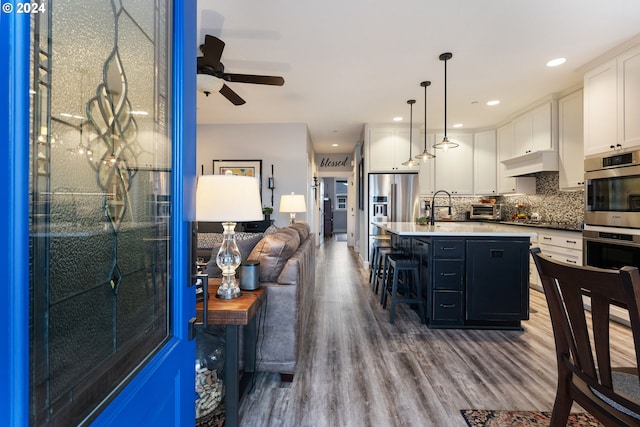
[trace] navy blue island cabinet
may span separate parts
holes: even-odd
[[[415,247],[421,255],[423,285],[429,327],[434,328],[516,329],[522,329],[521,321],[529,319],[529,238],[517,237],[463,237],[435,236],[417,238]]]

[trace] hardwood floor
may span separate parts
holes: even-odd
[[[317,282],[311,321],[293,383],[281,383],[277,374],[259,373],[253,392],[245,397],[241,406],[241,424],[248,426],[467,426],[459,411],[465,409],[551,410],[555,396],[556,366],[552,331],[543,295],[532,290],[530,320],[524,322],[525,331],[433,330],[420,323],[417,313],[401,305],[397,311],[394,325],[389,324],[389,312],[380,307],[378,296],[373,294],[368,283],[368,273],[358,267],[356,256],[344,242],[327,240],[317,250]],[[617,324],[611,346],[623,351],[624,357],[616,362],[634,366],[630,332]]]

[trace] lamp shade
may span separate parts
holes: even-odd
[[[258,179],[254,177],[227,175],[203,175],[198,178],[196,193],[196,221],[225,222],[259,221],[263,218]]]
[[[286,195],[282,195],[280,201],[279,212],[290,213],[306,212],[306,204],[304,195],[292,194]]]

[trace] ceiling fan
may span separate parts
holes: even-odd
[[[224,66],[220,61],[225,44],[222,40],[214,36],[206,35],[204,44],[200,45],[200,49],[204,56],[197,57],[198,88],[207,96],[213,92],[219,92],[226,98],[235,105],[241,105],[246,102],[224,82],[237,83],[246,83],[281,86],[284,84],[284,78],[277,76],[271,76],[244,74],[225,73]]]

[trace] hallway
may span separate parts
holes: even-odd
[[[555,396],[556,368],[551,326],[542,293],[532,292],[532,319],[523,323],[526,331],[432,330],[421,324],[416,313],[402,306],[398,309],[394,326],[389,323],[388,311],[383,310],[368,284],[368,273],[358,267],[357,255],[342,241],[327,239],[317,250],[316,290],[310,328],[306,333],[298,369],[292,383],[281,383],[277,374],[259,373],[253,394],[246,395],[241,407],[241,423],[246,426],[465,426],[460,409],[550,410]],[[630,336],[624,327],[619,327],[620,333],[612,338],[612,346],[624,346]]]

